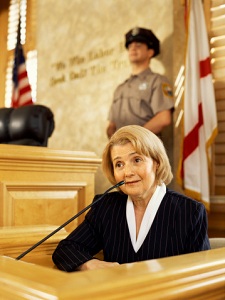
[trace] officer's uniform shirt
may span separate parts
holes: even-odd
[[[130,125],[134,124],[142,126],[152,118],[157,113],[164,110],[173,109],[173,98],[171,85],[166,77],[156,73],[153,73],[149,68],[137,75],[133,75],[125,81],[125,82],[118,86],[114,93],[114,97],[109,113],[109,121],[113,121],[116,125],[117,130],[118,129],[123,126]]]

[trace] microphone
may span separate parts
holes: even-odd
[[[113,189],[125,184],[125,181],[120,181],[120,182],[106,190],[95,202],[93,202],[79,212],[71,218],[61,225],[56,229],[48,235],[35,244],[17,257],[14,259],[19,260],[34,249],[52,236],[75,219],[78,217],[88,209],[94,205],[102,199],[107,193]]]

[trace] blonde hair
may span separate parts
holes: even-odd
[[[114,173],[113,164],[111,158],[111,150],[113,146],[118,145],[124,145],[128,143],[131,143],[137,153],[153,159],[157,164],[156,176],[156,180],[157,184],[165,183],[166,185],[170,183],[173,177],[169,160],[164,146],[161,140],[153,133],[147,129],[141,126],[137,125],[129,125],[118,129],[110,139],[103,152],[102,161],[102,168],[105,175],[108,179],[113,185],[117,183],[115,180]]]

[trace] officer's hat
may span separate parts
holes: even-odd
[[[160,43],[158,39],[151,30],[143,28],[137,27],[135,27],[125,34],[125,47],[128,48],[128,45],[133,42],[141,42],[147,44],[148,48],[153,49],[154,49],[154,53],[153,57],[159,54],[160,52]]]

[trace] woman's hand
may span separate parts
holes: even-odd
[[[119,263],[115,262],[107,262],[96,259],[91,259],[93,260],[90,260],[86,262],[76,269],[79,270],[89,270],[102,269],[110,267],[113,267],[119,265]]]

